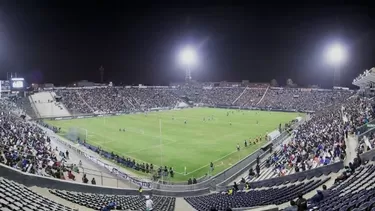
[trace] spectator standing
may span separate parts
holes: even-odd
[[[295,201],[291,200],[293,201],[290,201],[290,206],[284,209],[284,211],[297,211],[298,209],[298,208]]]
[[[86,184],[88,183],[88,180],[85,173],[82,178],[82,182]]]
[[[301,193],[298,197],[298,201],[297,199],[296,204],[298,209],[296,210],[301,211],[306,211],[307,209],[307,201],[304,197],[303,199],[303,195]]]
[[[146,196],[146,211],[152,211],[153,209],[153,202],[150,198],[150,196]]]
[[[138,190],[139,192],[139,196],[142,196],[142,192],[143,192],[142,186],[140,186]]]

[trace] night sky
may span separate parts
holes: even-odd
[[[12,1],[0,1],[0,78],[6,79],[7,72],[14,72],[26,78],[28,82],[64,84],[84,79],[100,82],[99,66],[103,65],[105,69],[104,81],[109,82],[131,84],[148,84],[163,85],[184,80],[184,69],[177,61],[177,53],[183,46],[190,45],[198,48],[199,64],[193,68],[192,78],[201,81],[235,81],[248,80],[252,82],[268,82],[274,78],[284,85],[287,78],[291,78],[298,84],[305,86],[314,83],[326,88],[332,85],[334,68],[325,61],[324,52],[328,45],[337,42],[342,43],[348,50],[348,59],[340,68],[342,86],[349,86],[354,78],[365,70],[375,66],[375,53],[374,42],[375,16],[367,5],[340,5],[319,3],[299,5],[294,1],[280,5],[275,4],[263,5],[240,3],[233,4],[203,1],[185,1],[181,4],[176,1],[154,1],[154,4],[144,3],[136,5],[135,1],[52,1],[10,0]]]

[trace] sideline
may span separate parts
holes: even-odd
[[[179,141],[171,139],[165,139],[170,141],[172,141],[164,144],[155,145],[150,147],[149,147],[133,151],[131,152],[138,152],[146,150],[163,146],[173,144],[179,142]],[[182,175],[189,175],[202,169],[209,166],[209,164],[205,164],[205,165],[198,168],[186,174],[182,172],[174,171],[176,173]],[[227,134],[217,141],[222,141],[229,137],[236,136],[242,134],[243,134],[243,132],[239,132],[237,133]],[[127,154],[118,152],[113,150],[113,152],[115,152],[120,155],[121,155],[137,160],[141,162],[148,163],[148,162],[142,160],[128,155]],[[216,162],[221,160],[237,152],[237,150],[234,151],[229,153],[224,156],[213,161],[211,162]],[[114,142],[116,142],[117,141],[113,141],[107,142],[109,141],[103,142],[99,142],[92,140],[90,140],[90,141],[99,145],[99,146],[103,146],[103,144]],[[160,167],[159,165],[155,165],[153,166]],[[155,136],[154,136],[154,138],[159,138]],[[93,134],[97,134],[92,132],[91,132]],[[97,135],[100,136],[102,135]]]

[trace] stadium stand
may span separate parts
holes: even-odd
[[[306,123],[299,127],[294,133],[291,140],[285,143],[271,156],[264,160],[260,164],[260,176],[256,178],[254,169],[250,171],[246,181],[252,182],[272,178],[276,176],[287,175],[296,172],[303,171],[325,165],[343,159],[346,154],[346,146],[344,140],[345,133],[354,132],[355,128],[366,122],[373,120],[375,115],[372,109],[372,105],[370,101],[362,98],[352,98],[343,102],[341,109],[332,106],[318,112]],[[342,120],[343,115],[350,119],[350,123]],[[316,149],[320,149],[320,154],[317,154]]]
[[[140,210],[145,207],[145,201],[143,197],[139,196],[114,195],[93,194],[89,194],[72,192],[56,190],[50,190],[50,194],[51,193],[72,202],[97,210],[101,209],[106,205],[110,203],[114,203],[114,209],[121,210]],[[173,211],[175,206],[175,197],[167,197],[153,196],[152,198],[154,206],[153,205],[154,210]]]
[[[235,103],[235,105],[242,107],[253,107],[257,105],[268,90],[268,88],[264,89],[265,88],[246,88],[245,90],[239,98]]]
[[[18,210],[31,211],[35,210],[46,211],[73,211],[73,209],[54,202],[42,196],[37,194],[29,189],[21,185],[6,179],[0,178],[0,210],[5,211],[14,211]]]
[[[335,180],[335,184],[327,190],[322,191],[321,196],[319,194],[311,198],[309,208],[313,210],[354,210],[358,211],[373,210],[375,206],[374,194],[375,194],[374,190],[375,179],[374,181],[375,167],[373,163],[370,163],[364,166],[359,166],[359,164],[352,164],[352,167],[347,169],[347,171],[341,175]]]
[[[352,93],[348,91],[333,90],[319,90],[290,88],[260,87],[228,87],[196,86],[190,86],[186,85],[173,88],[155,88],[145,87],[141,88],[111,87],[105,87],[74,89],[59,89],[55,90],[57,95],[62,97],[62,101],[68,110],[75,114],[109,113],[143,111],[154,108],[169,107],[175,107],[180,102],[192,101],[193,103],[211,106],[238,106],[245,108],[257,107],[258,108],[309,111],[315,111],[332,104],[335,102],[340,102],[344,99],[348,98]],[[34,95],[40,95],[43,93],[38,93]],[[43,96],[48,94],[44,92]]]
[[[54,92],[42,92],[33,94],[29,104],[22,99],[14,99],[0,102],[0,131],[2,135],[1,144],[1,162],[13,168],[27,173],[59,178],[68,178],[69,167],[63,166],[62,171],[59,164],[65,156],[51,147],[51,139],[39,128],[8,112],[20,107],[29,114],[33,102],[41,116],[55,117],[76,114],[124,113],[149,110],[153,108],[168,107],[173,108],[180,102],[192,101],[193,103],[211,106],[236,106],[246,108],[274,109],[308,111],[316,111],[308,121],[291,132],[292,137],[275,148],[274,152],[259,160],[259,177],[256,170],[248,171],[244,181],[239,181],[239,191],[228,186],[224,187],[230,192],[208,194],[203,196],[185,197],[186,202],[198,210],[207,210],[214,207],[222,211],[229,207],[238,208],[270,205],[272,204],[281,205],[297,198],[298,195],[310,193],[331,179],[338,169],[324,167],[343,166],[342,162],[347,154],[346,143],[348,133],[356,133],[358,127],[373,120],[375,116],[372,100],[357,96],[352,96],[352,92],[339,90],[324,90],[277,88],[264,86],[242,87],[214,87],[209,84],[203,84],[166,88],[146,88],[102,87],[83,89],[59,89]],[[319,210],[368,210],[374,206],[373,195],[373,186],[375,182],[372,178],[375,168],[371,162],[361,167],[356,159],[347,172],[335,178],[336,184],[329,188],[329,197],[317,202],[317,197],[309,199],[309,208]],[[0,182],[0,210],[73,210],[65,206],[58,204],[39,196],[21,185],[2,178]],[[144,210],[145,200],[136,194],[102,194],[52,188],[49,192],[68,201],[93,209],[101,209],[110,203],[114,203],[118,209]],[[152,195],[156,210],[175,210],[176,198]],[[360,139],[359,153],[365,152],[374,146],[374,134],[369,132],[367,139],[371,147],[366,147],[365,137]],[[20,200],[19,192],[27,193],[26,200]],[[62,104],[55,101],[55,97],[61,97]],[[34,153],[36,159],[28,157]],[[318,171],[319,167],[329,170]],[[246,189],[246,182],[251,186]],[[283,180],[284,175],[289,181]],[[109,153],[107,157],[114,158]],[[257,169],[255,164],[251,169]],[[52,128],[55,132],[59,128]],[[344,202],[339,198],[346,198]],[[32,116],[38,116],[35,112]]]
[[[22,113],[26,114],[31,118],[33,119],[38,118],[37,114],[36,114],[34,109],[33,109],[29,99],[25,97],[20,97],[14,96],[9,98],[10,102],[13,102],[15,104],[15,108],[21,109],[22,111]]]
[[[286,185],[275,186],[271,188],[264,188],[251,190],[239,191],[230,189],[226,192],[212,194],[204,196],[192,197],[185,198],[189,204],[191,204],[195,209],[200,210],[208,210],[213,207],[219,210],[224,210],[228,208],[251,207],[268,205],[273,204],[279,205],[289,201],[295,198],[300,194],[304,194],[309,192],[315,189],[330,179],[329,177],[327,177],[314,179],[294,182],[290,184]]]
[[[316,111],[333,104],[336,102],[341,102],[349,97],[351,93],[347,91],[342,91],[334,90],[326,91],[307,89],[280,89],[270,88],[262,101],[257,105],[260,107],[268,107],[286,110]]]
[[[37,111],[41,116],[42,117],[56,117],[67,116],[71,116],[71,115],[65,107],[65,106],[58,102],[56,102],[55,98],[56,94],[53,92],[38,92],[40,93],[36,93],[31,96],[31,99],[34,103],[35,107]]]

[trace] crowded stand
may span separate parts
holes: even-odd
[[[30,123],[19,117],[17,113],[14,112],[12,101],[6,101],[2,100],[0,103],[0,110],[1,114],[0,119],[0,133],[2,137],[0,144],[0,163],[27,173],[56,178],[59,179],[63,179],[72,177],[72,171],[79,172],[79,170],[73,165],[65,166],[63,161],[68,160],[68,152],[64,152],[52,147],[50,138],[46,136],[44,131],[35,125]],[[54,128],[56,132],[59,129]]]
[[[126,112],[145,111],[153,108],[168,107],[172,108],[177,106],[179,102],[190,102],[211,106],[238,106],[242,108],[248,108],[255,107],[269,109],[296,110],[303,111],[316,111],[347,98],[353,93],[345,90],[323,90],[270,87],[272,88],[254,87],[217,87],[209,86],[187,85],[170,88],[130,87],[107,87],[80,89],[56,89],[56,94],[62,97],[62,101],[67,108],[73,113],[109,113]]]
[[[364,78],[369,75],[369,74],[374,72],[375,69],[373,68],[369,69],[371,70],[366,70],[361,74],[354,79],[353,78],[353,83],[354,83]]]
[[[215,87],[211,88],[207,88],[202,90],[198,96],[198,99],[196,103],[201,103],[207,105],[215,106],[216,105],[232,105],[232,104],[241,93],[243,92],[244,88],[233,87],[227,88],[220,88]]]
[[[355,134],[358,127],[375,119],[374,104],[371,99],[356,96],[352,96],[352,92],[344,90],[335,90],[325,91],[302,89],[260,87],[213,87],[186,86],[174,88],[143,88],[105,87],[85,89],[58,89],[54,92],[62,99],[62,103],[71,111],[79,113],[100,113],[145,111],[160,107],[174,107],[181,101],[191,100],[195,103],[213,106],[223,105],[230,106],[269,108],[287,110],[316,111],[309,116],[309,120],[291,132],[291,138],[275,148],[276,149],[262,160],[257,159],[256,165],[249,169],[248,175],[240,181],[241,189],[236,184],[225,192],[186,198],[187,203],[197,210],[208,210],[212,208],[223,211],[227,208],[262,206],[274,204],[281,205],[302,196],[323,185],[330,179],[329,175],[290,182],[269,187],[251,187],[252,182],[254,182],[305,171],[344,160],[347,152],[345,141],[349,134]],[[63,165],[69,155],[52,148],[51,141],[40,128],[9,112],[19,107],[21,101],[13,99],[0,101],[0,133],[2,137],[0,145],[1,153],[0,162],[6,165],[24,172],[62,179],[74,177],[71,172],[77,171],[76,167]],[[350,208],[361,208],[360,202],[367,203],[366,208],[370,207],[374,181],[367,179],[370,183],[359,182],[357,178],[367,178],[375,172],[373,165],[360,166],[358,158],[335,180],[335,184],[332,188],[323,187],[324,191],[329,192],[329,200],[319,195],[308,200],[308,206],[312,209],[320,209],[329,210],[339,206],[346,206]],[[133,195],[97,195],[56,190],[50,190],[50,193],[80,205],[99,210],[109,207],[116,209],[141,209],[147,205],[144,199]],[[156,181],[161,175],[173,177],[174,171],[169,167],[160,167],[154,170],[153,164],[138,163],[128,158],[121,157],[112,152],[106,152],[97,147],[90,145],[83,140],[80,144],[108,159],[113,160],[122,166],[153,174]],[[175,198],[152,196],[154,208],[158,210],[175,210]],[[342,203],[337,200],[341,195],[356,202]],[[367,136],[372,147],[374,147],[375,135],[371,133]],[[5,207],[22,205],[21,201],[17,205],[0,201],[0,205]],[[359,153],[364,152],[364,141],[360,140]],[[0,184],[14,184],[5,180],[1,180]],[[366,199],[356,196],[360,193],[366,194]],[[355,193],[348,195],[348,191],[359,189]],[[38,122],[45,127],[51,127],[43,122]],[[51,128],[56,133],[60,128]],[[62,207],[57,204],[53,207]]]
[[[168,107],[172,107],[177,104],[178,100],[170,90],[161,89],[139,88],[115,88],[109,87],[107,88],[100,88],[64,90],[56,90],[56,94],[62,97],[63,102],[68,109],[77,113],[100,113],[127,112],[147,110],[153,108]]]
[[[93,113],[93,112],[85,103],[83,99],[79,94],[78,91],[72,90],[56,90],[56,94],[61,97],[62,101],[62,102],[73,114],[78,113]]]
[[[336,102],[342,102],[343,100],[348,98],[351,94],[349,91],[337,91],[339,90],[322,91],[307,89],[290,89],[286,88],[284,89],[280,89],[270,88],[265,96],[262,100],[258,105],[259,107],[289,110],[312,111],[316,111],[321,109],[329,105],[332,105]]]
[[[256,107],[266,93],[268,89],[266,88],[246,88],[246,89],[243,93],[234,104],[234,105],[246,108],[247,107]]]
[[[291,89],[255,87],[250,88],[236,87],[214,87],[208,85],[204,87],[196,85],[186,86],[180,86],[174,89],[131,88],[117,87],[63,90],[64,93],[72,92],[74,96],[80,96],[97,112],[122,112],[146,109],[154,107],[175,106],[181,96],[188,96],[196,102],[208,105],[230,105],[234,102],[238,105],[244,105],[250,107],[260,104],[261,107],[292,110],[318,110],[317,114],[313,115],[312,119],[293,133],[293,138],[288,142],[277,148],[275,152],[265,160],[250,169],[246,181],[252,182],[290,174],[311,169],[341,160],[345,157],[345,146],[343,137],[344,127],[341,120],[342,114],[338,105],[345,102],[348,106],[345,111],[351,113],[351,119],[358,119],[354,116],[363,111],[368,105],[356,111],[351,107],[358,102],[350,103],[354,100],[347,100],[353,93],[345,90],[331,90]],[[119,156],[112,152],[106,152],[100,148],[81,141],[83,145],[109,159],[117,161],[117,163],[129,168],[148,173],[153,173],[155,180],[165,173],[173,177],[173,171],[167,166],[154,171],[152,164],[137,163],[133,160]],[[81,107],[87,107],[83,102]],[[94,100],[98,98],[103,100]]]
[[[341,103],[342,107],[331,106],[314,114],[309,121],[302,125],[293,132],[291,140],[284,143],[270,156],[250,169],[248,175],[245,180],[248,182],[253,182],[257,181],[304,171],[342,160],[346,157],[345,135],[347,139],[348,133],[355,133],[355,128],[375,118],[374,113],[373,106],[369,100],[357,97],[353,97]],[[348,122],[343,120],[348,118]]]

